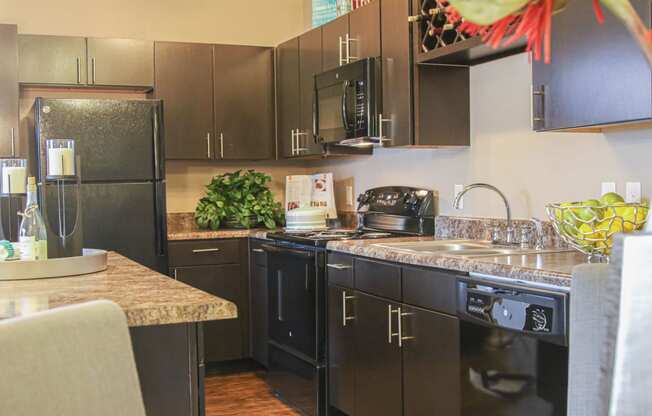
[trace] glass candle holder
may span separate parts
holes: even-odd
[[[27,159],[2,159],[0,162],[0,194],[8,195],[15,194],[26,194],[27,165]]]
[[[47,177],[54,178],[76,176],[75,151],[75,142],[71,139],[48,139],[46,142],[47,155],[46,166]]]

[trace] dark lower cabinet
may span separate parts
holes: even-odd
[[[403,360],[403,416],[437,415],[454,416],[460,414],[460,369],[459,320],[455,317],[408,306],[402,306],[403,317],[402,330],[404,339],[402,348]]]
[[[242,293],[240,278],[240,265],[219,265],[217,266],[200,266],[175,268],[176,279],[191,286],[240,305]],[[204,323],[204,337],[205,357],[207,362],[238,359],[243,357],[242,318],[208,322]]]
[[[355,367],[356,363],[355,350],[355,330],[356,320],[355,313],[356,309],[354,291],[336,286],[330,285],[328,289],[328,342],[329,362],[328,366],[329,372],[329,405],[350,416],[355,415]]]
[[[268,300],[267,267],[266,255],[261,246],[262,243],[252,240],[250,244],[250,294],[251,327],[251,355],[254,360],[266,367],[269,367],[268,334]]]

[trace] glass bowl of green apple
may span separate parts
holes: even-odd
[[[594,199],[578,202],[569,202],[550,204],[546,205],[546,212],[552,223],[555,230],[563,240],[572,247],[586,254],[589,262],[608,262],[612,248],[614,235],[621,233],[630,233],[644,228],[648,217],[649,209],[649,202],[645,201],[641,203],[626,203],[622,196],[614,192],[604,194],[600,199]]]

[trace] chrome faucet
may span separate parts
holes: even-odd
[[[511,214],[511,209],[508,201],[504,194],[497,188],[491,185],[483,183],[475,183],[467,186],[457,195],[455,199],[453,204],[455,209],[460,209],[461,200],[464,194],[473,189],[478,188],[483,188],[491,190],[497,193],[502,199],[505,205],[506,211],[507,228],[505,242],[508,244],[513,244],[515,239],[514,236],[514,231]],[[493,243],[497,242],[495,237]]]

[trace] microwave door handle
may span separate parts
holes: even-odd
[[[317,119],[318,121],[318,90],[315,88],[313,96],[312,111],[312,117],[313,115],[312,121],[313,137],[316,141],[317,140],[318,134]]]
[[[345,81],[343,85],[342,106],[342,116],[343,124],[345,131],[345,136],[348,137],[349,128],[348,123],[348,115],[347,100],[349,81]]]

